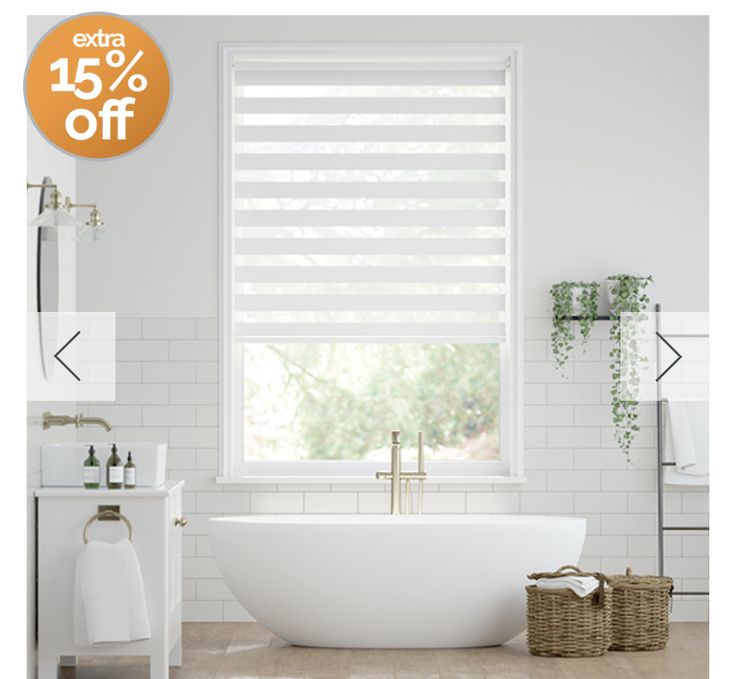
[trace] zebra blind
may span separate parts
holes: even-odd
[[[290,55],[288,51],[233,56],[231,75],[230,183],[232,238],[232,327],[236,340],[250,342],[504,342],[509,298],[508,236],[509,100],[511,69],[507,58],[495,55],[424,53],[361,53],[354,48],[350,53]]]

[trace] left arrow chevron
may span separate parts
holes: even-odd
[[[60,358],[60,354],[81,334],[81,331],[77,331],[54,355],[54,357],[74,378],[78,381],[82,381],[77,374]]]

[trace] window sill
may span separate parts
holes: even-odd
[[[293,484],[305,485],[312,484],[346,484],[375,483],[376,479],[370,476],[360,475],[352,476],[342,475],[307,476],[303,475],[260,475],[256,476],[216,476],[216,483],[224,485]],[[481,485],[496,484],[524,484],[527,480],[525,476],[513,476],[491,475],[484,476],[432,475],[426,479],[426,484],[443,484],[448,485],[457,484],[468,485],[477,484]],[[380,482],[388,484],[388,479]]]

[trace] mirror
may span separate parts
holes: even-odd
[[[59,237],[56,229],[45,227],[37,227],[36,268],[36,309],[39,314],[39,334],[44,375],[49,380],[53,372],[55,362],[53,357],[57,336],[57,326],[55,313],[59,311],[59,280],[60,276]],[[46,204],[49,200],[50,186],[41,187],[38,214],[42,213]],[[50,185],[54,182],[51,177],[45,176],[41,182],[45,185]]]

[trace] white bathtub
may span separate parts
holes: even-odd
[[[235,597],[262,625],[289,642],[302,646],[365,648],[429,648],[490,646],[505,643],[525,629],[525,589],[528,573],[576,563],[583,547],[586,522],[579,518],[513,515],[403,516],[378,515],[213,517],[208,526],[214,555],[223,576]]]

